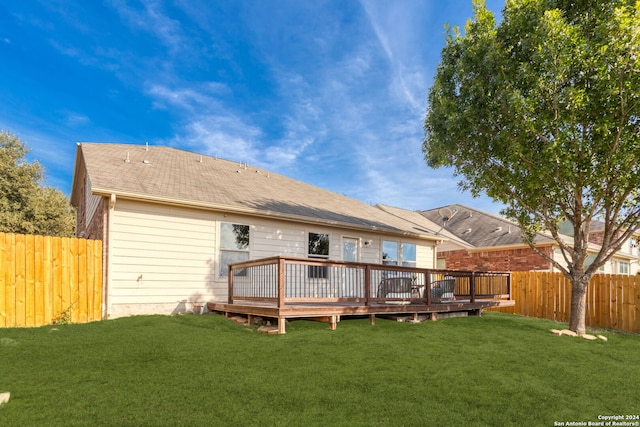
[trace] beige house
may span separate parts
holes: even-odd
[[[380,205],[372,206],[344,196],[252,166],[167,147],[117,144],[78,143],[70,203],[77,209],[77,234],[81,237],[103,240],[105,251],[103,315],[107,317],[154,313],[167,314],[189,311],[205,302],[224,301],[228,294],[227,264],[235,262],[281,255],[370,263],[382,263],[431,268],[436,267],[436,246],[446,238],[447,233],[438,233],[439,226],[418,213]]]

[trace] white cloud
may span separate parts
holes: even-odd
[[[221,118],[203,117],[187,124],[179,135],[174,138],[174,145],[184,146],[185,144],[195,149],[199,152],[233,161],[259,164],[260,151],[256,148],[255,139],[259,133],[258,129],[245,128],[233,118],[229,117]]]
[[[177,53],[184,49],[187,40],[183,33],[180,22],[167,16],[162,10],[162,3],[151,0],[142,1],[144,10],[137,10],[127,5],[124,1],[116,0],[112,3],[122,18],[129,26],[135,30],[142,30],[154,36],[173,53]]]
[[[386,57],[392,72],[389,89],[398,99],[403,99],[413,110],[424,110],[424,96],[427,84],[424,72],[424,62],[420,60],[421,52],[428,41],[424,39],[424,31],[420,28],[424,25],[423,16],[429,12],[425,8],[414,2],[376,2],[361,0],[361,4],[367,15],[369,22]]]
[[[85,115],[80,113],[72,112],[64,112],[65,119],[64,120],[66,126],[74,128],[74,127],[83,126],[91,123],[90,118]]]
[[[145,92],[155,98],[154,106],[158,108],[168,108],[168,104],[173,107],[177,107],[191,113],[195,111],[209,111],[220,107],[220,103],[217,98],[217,95],[228,91],[227,87],[223,84],[214,82],[208,82],[204,83],[195,83],[190,86],[180,87],[174,89],[162,84],[151,84]]]

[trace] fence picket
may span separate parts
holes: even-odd
[[[15,326],[26,326],[25,317],[26,312],[25,307],[26,285],[25,280],[26,272],[26,260],[25,235],[16,234],[15,239]]]
[[[43,250],[43,236],[34,236],[34,298],[35,298],[34,305],[34,312],[33,323],[34,325],[43,323],[44,313],[44,298],[43,275],[43,261],[44,257]]]

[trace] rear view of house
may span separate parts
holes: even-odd
[[[228,264],[279,255],[298,257],[400,265],[423,268],[434,268],[436,263],[436,245],[443,240],[443,233],[436,234],[440,227],[417,212],[382,206],[374,206],[256,167],[172,148],[121,144],[79,143],[77,147],[71,201],[77,212],[77,235],[83,237],[103,240],[105,273],[103,303],[103,317],[156,313],[166,314],[190,311],[206,302],[226,300],[228,293]]]

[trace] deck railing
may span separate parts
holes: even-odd
[[[287,303],[316,303],[339,302],[370,304],[384,302],[406,302],[430,304],[440,302],[465,300],[473,303],[477,299],[511,299],[510,273],[498,272],[481,272],[427,269],[381,264],[373,264],[278,256],[229,265],[228,299],[229,303],[240,300],[276,303],[281,308]]]

